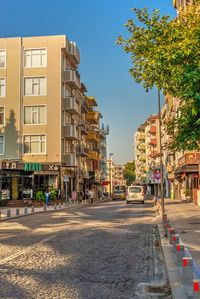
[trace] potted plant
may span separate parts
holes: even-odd
[[[39,190],[39,191],[36,192],[35,199],[39,206],[43,205],[43,204],[45,200],[45,196],[43,192]]]
[[[191,191],[190,189],[186,188],[184,191],[184,196],[185,194],[186,201],[190,201]]]

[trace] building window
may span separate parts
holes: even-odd
[[[0,68],[5,68],[6,66],[6,50],[0,50]]]
[[[3,126],[4,125],[4,121],[5,117],[4,116],[4,107],[0,107],[0,125]]]
[[[46,122],[46,107],[44,106],[25,106],[24,109],[24,124],[30,124],[28,125],[39,124],[45,124]]]
[[[46,150],[46,136],[44,135],[25,135],[24,138],[24,154],[44,154]]]
[[[4,136],[0,136],[0,155],[4,155]]]
[[[27,96],[35,96],[46,95],[46,77],[32,77],[30,78],[24,78],[24,95]]]
[[[29,49],[24,51],[24,67],[32,68],[33,67],[46,67],[47,65],[47,50],[45,49]]]
[[[6,82],[4,78],[0,78],[0,97],[5,97],[5,82]]]

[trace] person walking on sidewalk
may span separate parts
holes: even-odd
[[[90,203],[93,204],[94,198],[94,191],[92,189],[89,191],[89,195]]]

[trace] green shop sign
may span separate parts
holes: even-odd
[[[28,163],[24,164],[24,171],[42,171],[42,165],[39,163]]]

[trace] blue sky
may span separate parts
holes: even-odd
[[[130,76],[128,71],[131,65],[128,55],[124,53],[120,47],[116,46],[115,41],[119,35],[126,35],[126,30],[124,26],[128,19],[134,17],[130,9],[134,7],[148,7],[151,9],[160,9],[162,14],[166,14],[174,17],[176,12],[172,4],[172,0],[62,0],[36,0],[27,2],[26,0],[14,1],[8,0],[1,3],[1,16],[0,21],[1,37],[66,34],[69,39],[76,42],[79,48],[81,55],[81,63],[79,68],[81,75],[81,81],[84,82],[88,90],[88,95],[95,96],[99,104],[99,109],[103,115],[103,122],[110,125],[110,134],[108,137],[108,153],[114,153],[113,159],[117,163],[122,164],[133,159],[133,135],[139,125],[151,114],[157,112],[157,94],[155,90],[148,93],[139,85],[135,83]]]

